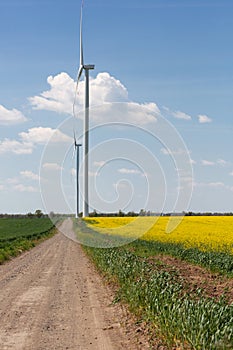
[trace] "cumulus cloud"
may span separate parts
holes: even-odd
[[[36,127],[28,130],[28,132],[21,132],[19,135],[21,139],[25,142],[35,144],[40,144],[45,145],[48,141],[56,143],[63,142],[71,142],[72,140],[73,139],[63,133],[59,130],[48,127],[44,128],[45,127]]]
[[[20,174],[22,177],[28,179],[33,180],[37,180],[35,181],[39,180],[39,175],[36,174],[29,170],[24,170],[26,171],[21,171]]]
[[[33,146],[31,143],[25,142],[20,142],[16,140],[11,140],[7,138],[2,141],[0,141],[0,154],[11,153],[18,155],[27,154],[31,154],[33,151]]]
[[[106,162],[104,161],[94,161],[93,165],[97,167],[101,167],[105,165]]]
[[[74,80],[66,73],[62,72],[56,76],[50,76],[47,78],[47,82],[50,86],[50,90],[44,91],[38,96],[30,97],[29,100],[33,108],[37,110],[44,110],[53,111],[59,113],[72,114],[72,106],[74,98],[75,84]]]
[[[45,145],[49,141],[55,143],[59,143],[72,142],[72,138],[71,138],[60,131],[55,129],[49,128],[37,127],[35,128],[30,128],[27,132],[23,132],[19,133],[20,140],[11,140],[7,138],[0,142],[0,154],[11,153],[18,155],[27,154],[32,154],[34,148],[37,144],[41,145]]]
[[[177,119],[190,120],[193,118],[191,116],[183,112],[179,111],[176,111],[171,114]]]
[[[212,119],[209,117],[205,115],[198,115],[199,124],[200,123],[204,124],[202,123],[208,123],[212,122]]]
[[[26,186],[22,184],[18,184],[16,185],[12,188],[16,191],[21,192],[38,192],[38,189],[36,187],[30,186]]]
[[[217,182],[210,182],[202,183],[204,182],[197,183],[199,182],[194,183],[194,186],[197,187],[203,188],[203,187],[216,189],[220,189],[231,190],[232,192],[233,187],[227,185],[220,181],[215,181]]]
[[[46,110],[73,115],[73,111],[72,106],[73,105],[76,87],[76,82],[66,73],[63,72],[55,76],[49,76],[47,79],[48,84],[50,85],[50,89],[41,93],[39,96],[30,97],[29,100],[33,108],[39,110]],[[122,85],[120,81],[111,76],[107,73],[99,73],[96,78],[90,79],[91,99],[91,105],[98,105],[107,102],[124,102],[128,101],[128,93],[126,88]],[[83,108],[84,89],[85,87],[84,81],[79,82],[79,90],[76,101],[77,105],[77,108]]]
[[[178,155],[182,155],[190,153],[184,149],[171,150],[166,148],[161,148],[161,153],[165,155],[175,156]]]
[[[0,105],[0,125],[4,125],[8,126],[22,123],[27,121],[27,119],[19,110],[15,109],[10,110],[6,109],[3,105]]]
[[[211,187],[216,187],[214,188],[219,187],[225,187],[224,183],[222,182],[212,182],[208,183],[208,186]]]
[[[0,183],[0,191],[3,191],[4,189],[4,185],[1,185]]]
[[[16,184],[19,182],[19,181],[17,177],[13,177],[15,178],[7,178],[5,182],[7,183],[5,184],[11,184],[9,185]]]
[[[214,166],[215,164],[215,162],[206,160],[203,160],[201,161],[202,165],[207,166]]]
[[[90,177],[96,177],[100,175],[98,174],[100,173],[96,172],[89,171],[88,174]],[[82,177],[82,174],[81,175]]]
[[[231,165],[231,162],[227,161],[223,159],[219,159],[216,161],[203,160],[201,161],[202,165],[207,166],[212,166],[216,165],[217,166],[226,167]]]
[[[138,170],[136,169],[132,169],[122,168],[117,170],[119,171],[118,172],[122,174],[140,174],[142,173]]]
[[[44,163],[42,166],[43,169],[54,171],[59,171],[63,169],[59,164],[55,163]]]
[[[125,86],[118,80],[113,77],[108,73],[104,72],[105,73],[99,73],[95,78],[90,78],[90,88],[91,92],[90,97],[90,102],[91,106],[103,106],[102,108],[95,111],[92,115],[92,122],[107,122],[112,121],[117,122],[121,121],[128,122],[133,122],[143,124],[154,122],[156,118],[155,117],[161,113],[158,107],[155,103],[140,104],[129,100],[128,96],[128,92]],[[45,110],[72,115],[73,113],[73,104],[74,100],[76,83],[68,74],[63,72],[53,77],[52,76],[48,77],[47,81],[50,86],[49,90],[43,92],[38,96],[30,97],[29,100],[33,108],[39,110]],[[78,93],[76,97],[75,106],[75,110],[83,110],[84,93],[85,87],[84,81],[80,81],[79,86]],[[80,113],[76,116],[79,117]]]
[[[125,86],[118,80],[113,77],[108,73],[104,72],[105,73],[99,73],[95,79],[91,79],[90,86],[91,86],[92,102],[95,105],[102,103],[109,102],[128,102],[128,92]]]
[[[173,111],[171,110],[167,107],[163,106],[163,108],[166,112],[170,114],[175,118],[177,119],[190,120],[192,119],[192,117],[186,113],[185,113],[181,111]]]
[[[223,167],[227,166],[231,164],[230,162],[223,159],[218,159],[217,162],[217,164],[223,166]]]

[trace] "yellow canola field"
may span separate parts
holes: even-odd
[[[122,236],[131,237],[136,239],[139,238],[146,240],[174,243],[182,243],[186,248],[196,247],[202,250],[224,250],[233,253],[233,216],[194,216],[190,217],[183,217],[179,225],[170,233],[166,233],[170,217],[138,217],[134,218],[130,217],[115,217],[89,218],[85,219],[88,225],[90,226],[100,233],[115,234]],[[178,217],[171,220],[179,220],[182,218]]]

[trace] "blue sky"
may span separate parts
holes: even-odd
[[[233,31],[233,4],[231,0],[127,0],[123,1],[109,0],[85,0],[84,5],[84,21],[83,25],[85,58],[85,63],[95,63],[96,67],[92,75],[92,105],[96,106],[109,102],[131,103],[134,109],[124,119],[136,127],[142,126],[149,130],[157,130],[146,118],[137,114],[140,109],[151,107],[155,119],[161,116],[174,126],[186,145],[193,169],[193,175],[186,176],[186,183],[193,182],[192,198],[188,209],[196,211],[233,211],[232,200],[233,195],[232,122],[233,100],[233,48],[231,43]],[[64,187],[71,212],[74,208],[74,161],[72,157],[72,103],[79,60],[79,30],[80,0],[70,1],[1,0],[0,5],[0,131],[0,154],[1,162],[0,185],[0,212],[29,212],[43,207],[38,179],[41,167],[40,163],[44,148],[50,136],[56,134],[58,147],[70,149],[63,169]],[[151,175],[148,164],[138,165],[129,161],[123,161],[125,144],[119,142],[120,155],[115,155],[116,143],[109,148],[117,159],[104,168],[103,150],[91,158],[90,179],[97,172],[97,162],[103,171],[97,175],[98,191],[105,200],[105,206],[99,203],[96,197],[91,198],[93,208],[106,208],[107,200],[111,209],[137,210],[141,208],[173,210],[176,196],[170,201],[173,191],[178,185],[174,182],[174,171],[168,161],[169,155],[158,142],[154,143],[146,133],[140,134],[139,130],[130,131],[126,128],[109,129],[105,126],[92,134],[91,147],[97,147],[103,141],[120,138],[133,140],[147,146],[158,159],[165,175],[168,194],[163,208],[164,193],[159,195],[159,206],[155,199],[146,203],[146,183],[143,176],[143,171],[154,181],[153,198],[163,188],[164,180]],[[99,126],[105,121],[99,110],[93,110],[93,126]],[[76,107],[77,112],[82,108],[83,85],[82,81]],[[124,118],[111,114],[110,122],[122,122]],[[82,129],[81,113],[75,123],[78,130]],[[42,192],[46,175],[41,171]],[[54,134],[55,129],[62,123],[58,133]],[[50,159],[46,164],[53,163],[54,167],[56,162]],[[123,198],[118,203],[118,195]],[[53,209],[52,202],[48,210]],[[129,201],[133,192],[135,196]]]

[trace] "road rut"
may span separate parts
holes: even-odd
[[[0,350],[7,350],[11,349],[18,350],[60,350],[68,349],[83,350],[97,350],[140,349],[135,342],[131,339],[122,325],[122,316],[116,306],[111,303],[112,298],[109,292],[108,287],[104,285],[92,264],[84,254],[79,244],[58,233],[52,238],[42,243],[36,247],[0,267]],[[64,225],[70,225],[68,220]]]

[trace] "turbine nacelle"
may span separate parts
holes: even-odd
[[[88,70],[93,70],[95,67],[95,65],[89,64],[90,65],[85,65],[84,64],[83,69]]]

